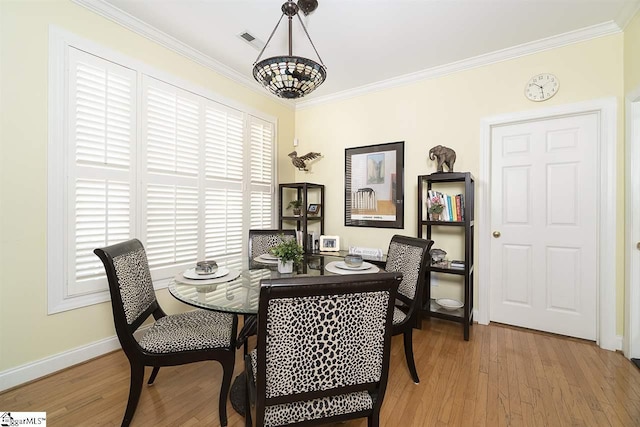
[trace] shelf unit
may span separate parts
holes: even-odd
[[[468,172],[442,172],[418,176],[418,237],[433,240],[432,233],[434,227],[458,227],[463,229],[464,239],[464,268],[450,268],[429,265],[427,269],[423,305],[423,316],[427,318],[435,317],[458,322],[463,325],[464,339],[469,340],[470,325],[473,321],[474,243],[474,177]],[[438,186],[447,183],[464,183],[464,196],[463,221],[433,221],[429,220],[425,209],[426,205],[426,195],[428,190],[446,190],[446,186]],[[450,274],[462,277],[464,299],[462,308],[452,311],[448,311],[437,305],[431,298],[431,279],[432,273]]]
[[[320,235],[324,234],[324,213],[325,206],[324,185],[304,182],[300,183],[289,183],[279,184],[279,198],[278,221],[279,229],[283,229],[285,222],[294,222],[296,230],[303,232],[303,247],[307,253],[311,252],[308,239],[309,223],[320,223]],[[295,190],[297,199],[302,200],[301,213],[299,216],[292,215],[285,215],[285,190]],[[309,195],[314,192],[319,192],[319,197],[320,211],[318,215],[308,215],[307,211],[309,203]],[[293,198],[286,198],[287,202]]]

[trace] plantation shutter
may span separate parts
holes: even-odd
[[[101,261],[93,253],[94,249],[129,239],[135,227],[131,205],[134,201],[134,146],[136,127],[136,73],[132,70],[70,47],[68,80],[67,109],[69,116],[67,170],[67,264],[67,277],[66,296],[70,297],[107,290],[106,279]]]
[[[199,177],[201,125],[201,102],[198,96],[144,75],[143,82],[143,100],[142,123],[144,171],[144,178],[142,184],[145,236],[145,246],[153,278],[167,277],[184,268],[195,264],[198,253],[200,204]]]
[[[204,130],[205,160],[205,232],[205,246],[204,251],[206,259],[215,259],[218,263],[231,268],[241,268],[244,254],[242,250],[248,231],[243,228],[245,212],[245,204],[243,200],[243,186],[245,171],[244,164],[245,152],[244,148],[245,132],[245,122],[243,113],[206,99],[205,106],[205,126]]]
[[[249,142],[251,147],[250,152],[250,184],[249,188],[250,194],[250,227],[253,229],[267,228],[274,228],[273,216],[274,212],[273,188],[274,190],[274,158],[273,154],[274,144],[274,133],[273,124],[255,117],[249,115]]]

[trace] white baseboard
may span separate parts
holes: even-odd
[[[83,362],[121,348],[120,344],[116,336],[114,336],[89,344],[85,346],[70,350],[33,362],[0,372],[0,391],[8,389]]]

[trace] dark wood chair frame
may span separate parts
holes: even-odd
[[[253,378],[250,355],[245,356],[245,374],[247,382],[247,402],[245,416],[246,426],[252,426],[252,419],[256,419],[256,426],[262,426],[264,422],[265,407],[271,405],[310,400],[323,397],[332,396],[361,391],[369,391],[373,400],[372,410],[363,411],[289,424],[286,426],[309,426],[367,417],[369,427],[378,426],[380,412],[387,385],[389,369],[393,311],[398,286],[402,278],[402,273],[374,273],[360,275],[297,277],[262,280],[259,300],[257,356],[257,377]],[[383,347],[382,372],[378,382],[337,387],[333,389],[307,392],[270,398],[266,398],[266,348],[267,308],[271,298],[301,297],[317,295],[330,295],[378,291],[387,289],[390,293],[386,322]]]
[[[400,306],[406,314],[404,321],[393,326],[393,336],[403,334],[404,347],[408,368],[415,384],[419,383],[419,378],[415,364],[413,352],[412,335],[414,327],[419,327],[420,318],[421,302],[423,298],[424,286],[426,281],[427,267],[430,260],[430,249],[434,243],[433,240],[429,240],[398,235],[394,235],[390,241],[404,245],[408,245],[422,248],[422,253],[420,263],[415,295],[413,299],[407,297],[398,292],[396,299],[401,302]]]
[[[222,426],[227,426],[227,418],[226,405],[235,363],[235,337],[237,333],[237,316],[234,315],[231,338],[231,346],[222,348],[195,350],[167,353],[151,353],[144,350],[138,343],[133,334],[151,314],[155,320],[167,316],[156,300],[139,316],[131,324],[127,324],[122,298],[119,289],[119,282],[113,262],[113,258],[123,254],[143,248],[142,244],[138,239],[134,239],[107,247],[95,249],[94,253],[103,261],[108,280],[116,332],[122,348],[130,363],[131,372],[129,398],[122,423],[123,427],[131,423],[138,404],[142,389],[145,367],[150,365],[153,369],[147,384],[152,386],[161,366],[174,366],[209,360],[217,360],[223,367],[223,377],[219,400],[219,410],[220,422]]]

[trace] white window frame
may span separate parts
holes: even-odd
[[[245,116],[245,152],[249,151],[249,124],[251,116],[273,124],[273,176],[271,188],[273,208],[270,214],[272,223],[275,224],[275,191],[277,175],[276,146],[278,126],[276,118],[181,79],[52,25],[49,29],[49,71],[48,109],[49,113],[47,219],[47,267],[48,313],[52,314],[108,301],[110,297],[105,278],[105,290],[72,297],[67,296],[68,270],[68,256],[73,250],[73,243],[68,242],[67,220],[68,216],[66,165],[70,155],[68,151],[68,113],[67,109],[68,63],[68,49],[72,47],[134,70],[137,74],[136,99],[137,110],[136,131],[136,146],[141,144],[142,84],[142,75],[146,75],[226,106],[241,111]],[[142,222],[143,214],[141,192],[142,182],[138,177],[132,200],[132,211],[134,227],[131,231],[133,237],[142,235]],[[247,154],[242,188],[244,208],[249,212],[251,183],[248,177],[250,160]],[[154,281],[154,288],[159,289],[167,286],[171,277],[161,277]],[[134,153],[132,166],[136,175],[141,169],[140,156]],[[243,231],[250,228],[250,215],[243,215]],[[243,239],[242,254],[247,253],[247,241]]]

